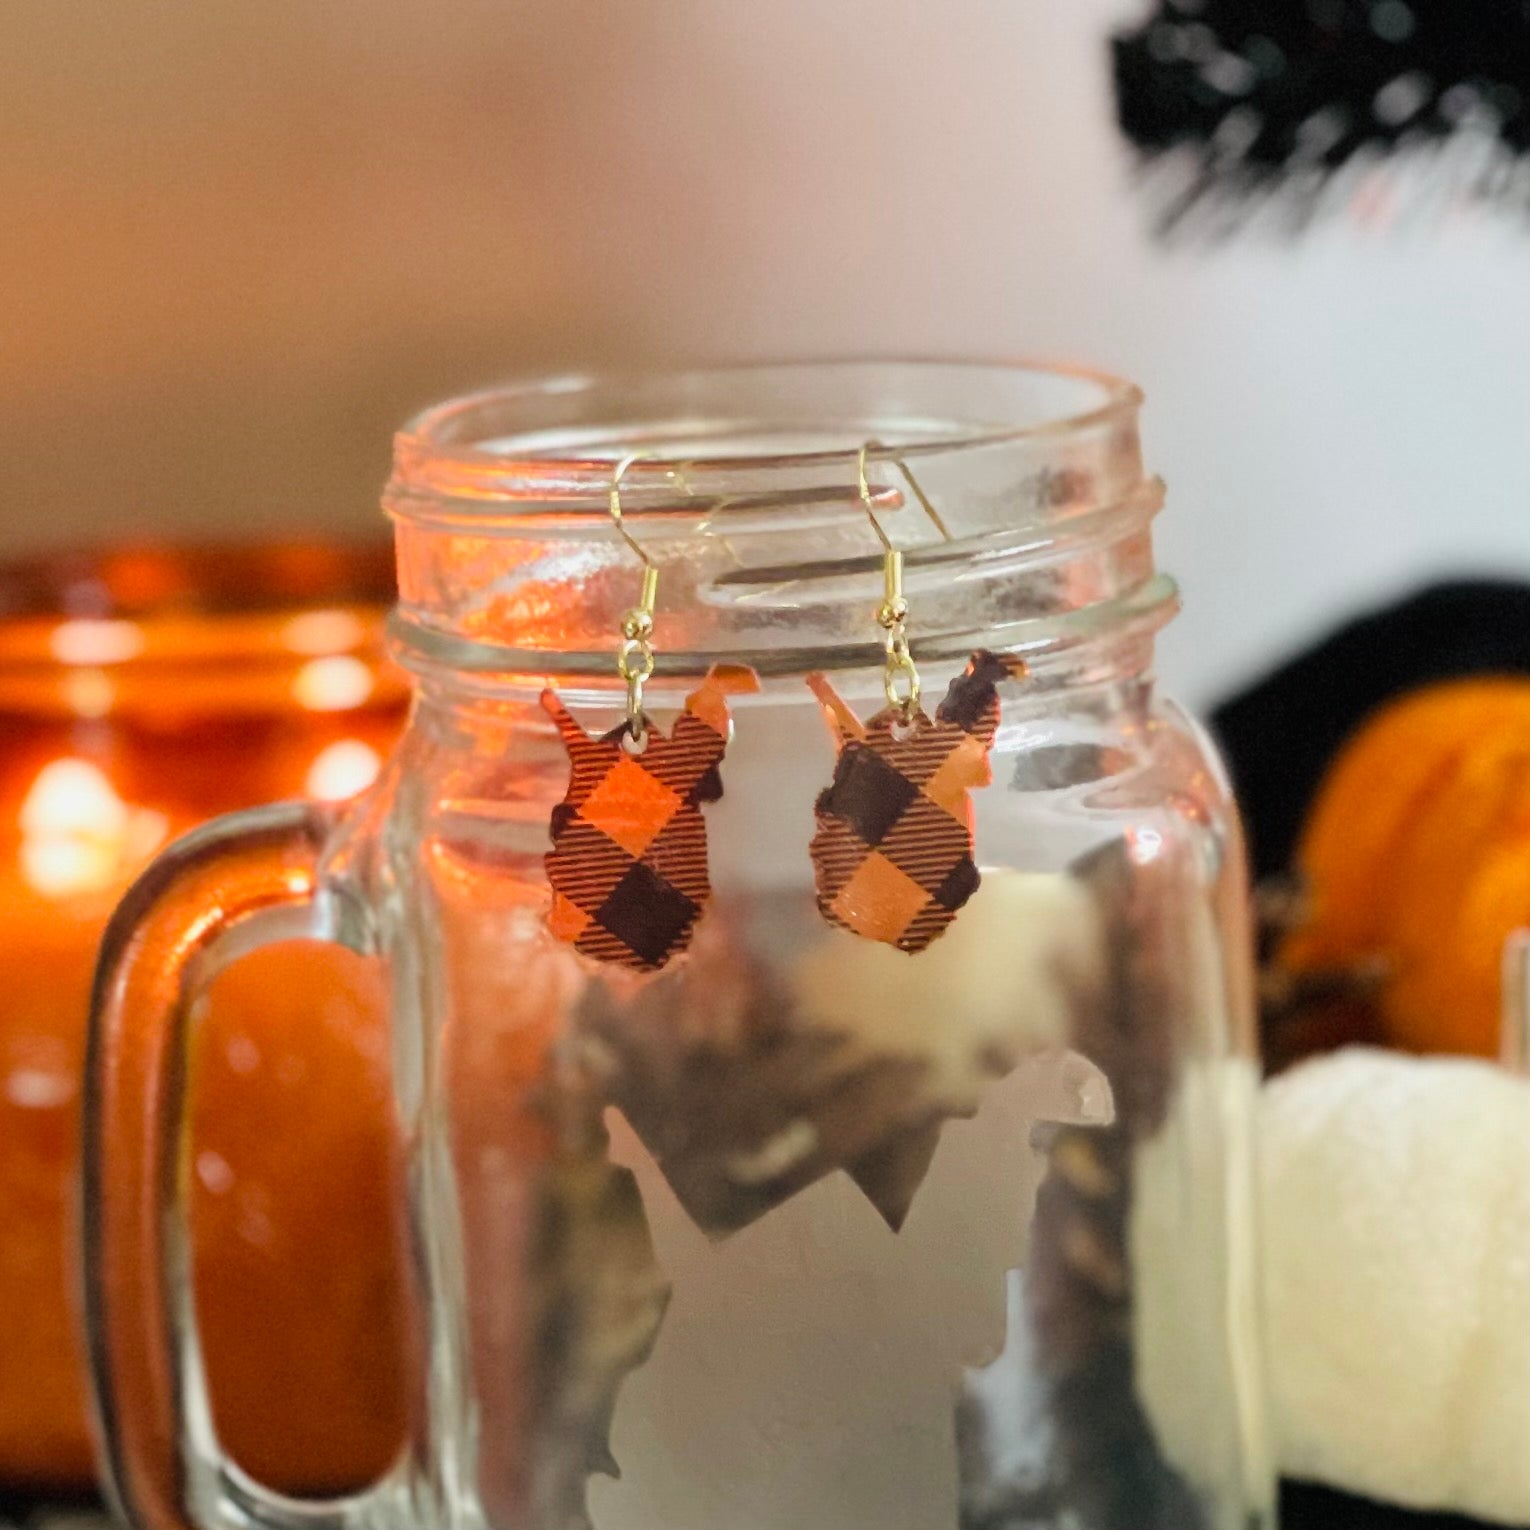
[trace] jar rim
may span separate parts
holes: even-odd
[[[260,616],[278,616],[322,605],[387,608],[395,594],[392,550],[385,541],[356,543],[274,540],[250,542],[122,545],[68,549],[0,561],[0,627],[20,620],[95,621],[153,621],[172,615],[214,624]]]
[[[1172,586],[1153,570],[1149,525],[1162,500],[1161,483],[1143,476],[1135,384],[1088,368],[1020,362],[870,358],[600,374],[511,385],[429,409],[398,434],[385,507],[396,521],[401,600],[390,625],[398,657],[424,675],[594,675],[636,592],[634,548],[652,570],[667,569],[655,632],[656,678],[699,675],[720,659],[747,664],[761,675],[877,665],[885,642],[866,618],[887,578],[885,550],[896,549],[917,614],[911,641],[917,658],[937,662],[983,645],[1036,655],[1163,620],[1173,603]],[[613,524],[619,478],[622,518],[643,529],[635,539]]]
[[[170,546],[140,545],[59,551],[0,563],[0,705],[27,711],[54,711],[87,716],[128,708],[153,710],[183,706],[192,697],[209,710],[257,710],[277,705],[305,670],[329,685],[319,709],[344,694],[366,703],[389,702],[402,683],[387,663],[383,626],[396,589],[388,544],[286,541]]]
[[[431,506],[450,505],[451,518],[486,519],[510,504],[591,502],[608,492],[614,458],[634,454],[626,478],[635,495],[674,477],[677,467],[697,479],[744,472],[764,481],[810,468],[850,478],[866,436],[841,425],[824,432],[838,437],[774,450],[707,449],[707,435],[696,435],[698,415],[734,389],[832,389],[837,380],[852,388],[880,381],[891,399],[916,397],[924,388],[945,385],[962,397],[986,398],[966,419],[954,413],[934,422],[890,421],[873,438],[903,457],[922,459],[1081,434],[1131,420],[1144,398],[1137,385],[1114,373],[1068,363],[1008,359],[865,356],[748,362],[657,370],[597,371],[525,379],[448,400],[417,413],[395,435],[393,470],[383,506],[397,517],[433,519]],[[769,421],[725,418],[726,436],[769,438]],[[561,423],[537,425],[539,412]]]

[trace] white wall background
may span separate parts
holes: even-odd
[[[628,208],[617,253],[625,302],[646,305],[675,344],[726,353],[879,348],[1071,356],[1130,374],[1147,388],[1149,459],[1171,486],[1159,550],[1185,587],[1186,611],[1164,642],[1164,671],[1196,703],[1252,673],[1319,624],[1432,575],[1482,569],[1530,576],[1530,227],[1482,220],[1397,238],[1339,221],[1301,244],[1167,252],[1152,243],[1112,121],[1104,37],[1136,8],[1112,0],[776,1],[768,6],[693,5],[631,63],[649,82],[631,103],[623,151],[606,167],[608,193]],[[704,251],[688,240],[696,189],[711,208]]]
[[[385,464],[387,430],[409,407],[512,371],[614,359],[888,351],[1062,355],[1129,373],[1147,387],[1150,461],[1170,482],[1161,557],[1184,580],[1187,612],[1165,640],[1165,672],[1198,704],[1258,669],[1319,624],[1432,575],[1481,569],[1530,575],[1530,227],[1469,220],[1401,238],[1336,222],[1303,243],[1168,253],[1152,245],[1112,121],[1105,38],[1137,8],[1127,0],[450,0],[425,12],[404,0],[283,0],[226,13],[181,0],[113,20],[94,0],[58,0],[18,15],[0,79],[12,115],[0,177],[14,248],[10,364],[0,343],[1,544],[8,549],[91,536],[228,527],[366,523]]]

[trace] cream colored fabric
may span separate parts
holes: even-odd
[[[1263,1100],[1265,1253],[1275,1429],[1281,1471],[1403,1505],[1447,1509],[1514,1524],[1530,1523],[1530,1084],[1486,1063],[1456,1059],[1418,1059],[1358,1048],[1309,1063],[1267,1086]]]

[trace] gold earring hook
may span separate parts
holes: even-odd
[[[620,483],[627,470],[637,462],[653,460],[645,453],[629,453],[616,462],[608,495],[609,513],[621,538],[640,560],[645,570],[645,592],[650,582],[656,586],[658,570],[651,556],[626,528],[621,500]],[[677,481],[687,497],[694,497],[695,491],[686,472],[691,463],[680,461],[665,465],[665,472]],[[716,512],[716,508],[694,528],[698,533],[706,529]]]
[[[621,538],[639,559],[644,569],[642,592],[637,609],[647,613],[651,623],[657,591],[658,568],[648,552],[631,534],[624,523],[620,486],[622,478],[630,467],[642,458],[642,454],[628,454],[619,460],[614,469],[608,496],[609,514]]]
[[[627,696],[626,707],[628,734],[634,744],[642,744],[647,729],[642,705],[644,684],[653,674],[656,662],[651,640],[653,631],[659,569],[644,547],[631,535],[624,523],[620,487],[622,476],[643,454],[629,454],[619,460],[613,470],[608,501],[610,515],[620,537],[639,558],[643,567],[643,579],[638,603],[623,616],[621,624],[622,641],[618,652],[617,671],[626,684]]]
[[[890,553],[896,550],[881,525],[877,515],[868,476],[868,453],[879,445],[875,441],[865,441],[859,448],[857,462],[858,491],[861,501],[876,534],[885,550]]]
[[[885,549],[892,551],[892,545],[883,528],[877,515],[869,481],[868,460],[871,453],[882,454],[898,469],[915,498],[944,541],[954,540],[946,523],[922,487],[902,455],[889,450],[883,443],[873,439],[863,443],[858,452],[857,471],[860,497],[878,537]]]
[[[868,454],[888,451],[879,441],[865,441],[859,449],[857,463],[858,490],[864,507],[884,551],[884,596],[876,617],[886,633],[887,658],[884,670],[884,693],[890,707],[897,709],[905,726],[911,723],[917,711],[921,692],[918,672],[910,653],[905,627],[909,609],[903,586],[904,552],[892,543],[877,516],[868,475]],[[889,453],[889,459],[899,469],[913,494],[944,540],[952,540],[948,527],[901,456]]]

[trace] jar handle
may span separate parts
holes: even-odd
[[[123,1520],[137,1530],[244,1530],[253,1524],[287,1530],[340,1530],[363,1519],[375,1526],[382,1484],[343,1500],[290,1499],[253,1481],[224,1453],[213,1425],[195,1313],[185,1199],[188,1180],[185,1085],[195,1000],[223,967],[263,945],[290,939],[330,939],[368,955],[370,922],[344,886],[320,878],[320,860],[338,821],[336,808],[292,803],[222,817],[180,839],[151,864],[127,894],[106,929],[92,992],[84,1110],[82,1240],[91,1379],[108,1489]]]

